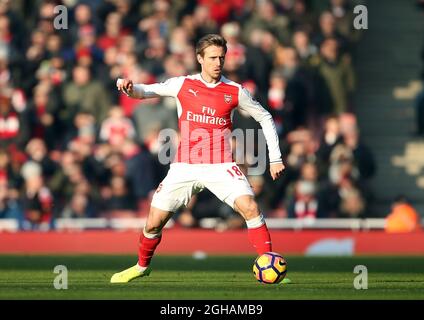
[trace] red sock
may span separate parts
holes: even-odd
[[[161,241],[162,235],[156,238],[151,239],[144,236],[143,231],[140,236],[139,246],[139,250],[138,254],[139,258],[138,260],[138,264],[143,267],[147,267],[149,265],[152,258],[154,254],[154,251]]]
[[[248,236],[251,243],[256,250],[258,254],[258,255],[262,255],[263,253],[272,251],[272,247],[270,234],[266,225],[267,224],[263,224],[262,226],[255,228],[248,228]]]

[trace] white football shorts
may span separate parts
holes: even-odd
[[[176,212],[180,207],[187,206],[192,196],[200,192],[205,188],[209,190],[221,200],[234,209],[234,202],[237,197],[244,195],[254,195],[246,176],[242,173],[237,164],[233,162],[234,163],[201,164],[175,163],[171,164],[167,175],[159,185],[153,197],[151,206],[165,211]]]

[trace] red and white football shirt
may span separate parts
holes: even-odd
[[[232,126],[232,118],[234,110],[238,108],[250,114],[261,125],[268,146],[270,162],[274,163],[281,162],[281,153],[279,147],[279,142],[272,116],[258,102],[253,99],[248,91],[240,85],[222,76],[219,82],[214,84],[204,81],[200,74],[188,76],[171,78],[164,82],[149,85],[139,84],[134,85],[135,96],[142,98],[161,97],[172,97],[176,98],[179,126],[181,133],[181,139],[175,162],[193,163],[200,164],[233,162],[230,141]]]

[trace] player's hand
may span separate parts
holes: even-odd
[[[116,83],[117,89],[120,91],[125,93],[126,95],[131,96],[133,93],[133,87],[134,89],[133,81],[129,79],[121,79],[119,78]]]
[[[270,173],[273,180],[274,180],[278,179],[281,175],[283,171],[285,168],[284,164],[280,163],[273,163],[275,164],[270,164]]]

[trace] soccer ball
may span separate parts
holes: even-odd
[[[267,284],[277,284],[281,282],[284,278],[286,274],[287,270],[287,263],[285,259],[280,254],[273,252],[267,252],[256,258],[253,267],[253,272],[255,277],[259,282]]]

